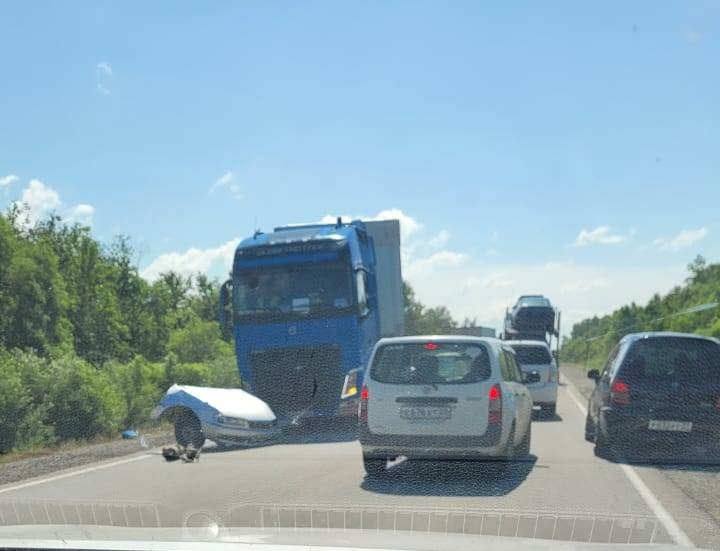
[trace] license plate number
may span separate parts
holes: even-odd
[[[649,420],[649,430],[678,432],[691,432],[692,428],[692,422],[671,421],[663,420]]]
[[[418,419],[422,420],[427,419],[449,419],[451,416],[451,411],[449,407],[423,406],[407,406],[399,409],[399,414],[401,418],[408,419]]]

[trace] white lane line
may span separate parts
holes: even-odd
[[[97,465],[52,476],[32,480],[27,482],[0,488],[0,494],[55,481],[91,472],[109,468],[128,463],[129,463],[157,456],[147,454],[131,457]]]
[[[659,521],[673,540],[679,545],[690,547],[695,547],[694,543],[682,529],[669,512],[661,503],[655,495],[644,482],[633,467],[627,464],[618,464],[630,482]],[[587,409],[576,395],[574,391],[576,386],[565,377],[563,377],[566,387],[566,392],[579,408],[583,415],[587,415]]]

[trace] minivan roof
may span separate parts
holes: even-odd
[[[480,337],[456,335],[418,335],[416,336],[395,337],[379,339],[378,345],[397,344],[404,344],[425,343],[429,341],[440,343],[484,343],[496,346],[502,345],[502,341],[496,338],[488,337]]]
[[[622,338],[620,342],[635,342],[647,338],[690,338],[708,341],[720,344],[720,340],[709,336],[706,336],[690,333],[656,331],[654,332],[642,332],[629,334]]]
[[[545,341],[535,340],[513,340],[509,341],[504,341],[511,346],[517,345],[528,346],[536,346],[545,348],[550,349],[549,345]]]

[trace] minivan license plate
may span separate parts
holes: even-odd
[[[692,422],[671,421],[663,420],[649,420],[649,430],[680,432],[691,432],[692,428]]]
[[[401,418],[408,419],[449,419],[451,416],[451,409],[448,407],[426,406],[407,406],[399,408],[399,414]]]

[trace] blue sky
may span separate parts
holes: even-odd
[[[546,292],[573,320],[666,290],[684,277],[684,267],[698,252],[715,261],[720,257],[718,217],[720,132],[720,5],[712,2],[605,2],[592,6],[575,2],[534,2],[492,6],[474,2],[393,2],[220,2],[208,7],[196,3],[4,2],[0,19],[0,203],[26,199],[39,217],[52,209],[69,219],[90,222],[97,237],[106,241],[119,233],[131,235],[140,253],[140,264],[148,278],[162,269],[204,269],[221,276],[235,240],[258,227],[319,219],[329,214],[401,216],[404,221],[405,273],[426,303],[449,305],[454,314],[497,325],[503,306],[521,292]]]

